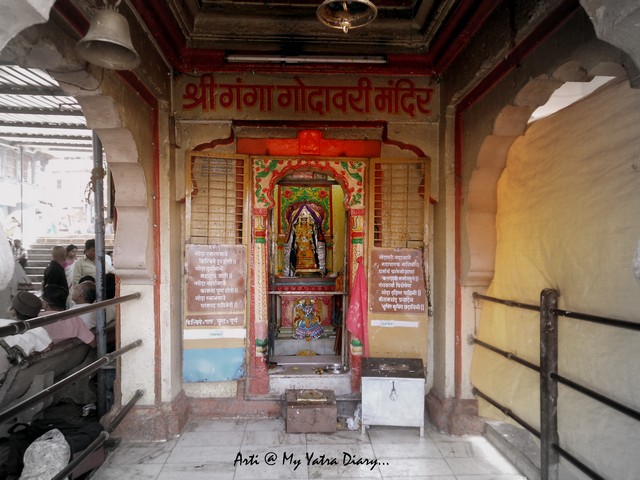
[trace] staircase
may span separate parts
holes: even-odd
[[[65,247],[70,244],[75,244],[78,248],[77,258],[84,256],[84,244],[86,240],[95,237],[92,235],[76,235],[72,237],[68,236],[53,236],[39,237],[36,242],[30,245],[28,249],[28,264],[26,272],[33,285],[32,291],[37,292],[41,292],[42,281],[44,272],[51,260],[51,251],[54,246],[59,245]],[[113,250],[114,239],[112,235],[105,238],[105,249],[108,253]]]

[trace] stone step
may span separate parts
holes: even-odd
[[[269,394],[283,396],[287,390],[294,389],[309,389],[334,390],[336,397],[351,396],[351,377],[350,372],[338,373],[317,373],[321,369],[316,365],[279,365],[269,371]]]
[[[287,338],[281,338],[279,337],[274,340],[274,355],[278,356],[283,355],[296,355],[298,352],[307,350],[312,351],[319,355],[331,355],[335,354],[334,347],[335,341],[335,337],[331,338],[321,338],[308,341],[303,339]]]

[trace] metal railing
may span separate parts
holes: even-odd
[[[640,331],[640,324],[629,321],[558,309],[558,291],[553,289],[544,289],[540,295],[540,306],[473,293],[474,299],[497,303],[510,307],[540,312],[540,365],[536,365],[511,353],[478,339],[474,338],[473,342],[478,345],[537,372],[540,374],[540,432],[526,422],[516,413],[500,404],[489,396],[474,387],[473,393],[491,404],[540,439],[541,451],[540,475],[542,480],[558,480],[559,455],[563,457],[589,477],[596,480],[606,480],[601,475],[580,461],[559,445],[557,414],[558,396],[558,382],[640,422],[640,412],[616,401],[606,395],[591,389],[558,374],[558,317],[564,317],[606,325],[612,327]]]
[[[139,339],[123,347],[110,353],[106,353],[90,364],[71,374],[39,392],[0,412],[0,423],[5,421],[63,389],[69,385],[96,372],[100,373],[102,368],[111,363],[125,353],[141,345],[143,341]],[[85,306],[24,321],[18,321],[4,327],[0,327],[0,338],[11,335],[21,334],[31,329],[50,324],[89,312],[98,310],[103,311],[105,307],[122,303],[140,298],[140,292],[98,302]],[[143,390],[138,390],[132,398],[115,417],[109,426],[84,450],[75,456],[73,460],[59,473],[53,479],[60,480],[68,476],[87,457],[107,440],[110,434],[125,417],[130,410],[143,394]],[[98,388],[98,395],[105,394],[106,388]],[[98,412],[102,414],[107,412]]]
[[[0,338],[12,335],[21,334],[31,329],[48,325],[66,319],[81,315],[89,312],[96,311],[108,306],[115,305],[128,301],[140,298],[141,294],[138,292],[135,293],[106,300],[80,307],[26,320],[18,321],[0,328]]]

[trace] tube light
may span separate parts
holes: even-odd
[[[328,57],[324,56],[273,56],[251,55],[232,54],[226,56],[227,62],[234,63],[273,63],[296,64],[387,64],[386,58],[382,56],[332,56]]]

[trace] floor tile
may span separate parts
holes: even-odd
[[[284,430],[272,431],[261,430],[257,431],[251,431],[249,430],[245,432],[242,444],[244,446],[252,445],[271,446],[294,445],[306,445],[306,438],[305,434],[287,434]]]
[[[381,463],[379,467],[382,474],[383,478],[394,477],[434,476],[453,476],[452,470],[444,459],[440,458],[426,459],[421,458],[419,459],[405,458],[389,459],[381,458]]]
[[[444,458],[455,457],[492,457],[501,456],[495,447],[489,443],[485,438],[473,436],[457,441],[435,441]]]
[[[427,440],[416,444],[406,443],[401,444],[393,443],[387,443],[377,442],[372,444],[375,453],[378,458],[442,458],[443,456],[437,445],[432,440]]]
[[[383,479],[386,480],[444,480],[456,480],[459,478],[452,475],[435,475],[433,476],[430,475],[426,476],[414,476],[408,477],[384,476]]]
[[[246,431],[285,431],[285,420],[281,418],[274,418],[272,419],[263,419],[251,420],[247,421],[246,426]]]
[[[456,480],[527,480],[526,476],[519,475],[501,474],[497,474],[493,475],[491,474],[489,475],[458,475]]]
[[[236,465],[235,476],[235,480],[252,479],[304,479],[308,478],[308,472],[306,458],[306,448],[303,444],[296,446],[262,446],[260,450],[253,451],[244,446],[242,452],[245,460],[250,460],[252,461]]]
[[[164,464],[171,453],[172,449],[175,445],[175,441],[163,443],[123,443],[108,457],[107,462],[114,465],[158,464]]]
[[[378,466],[379,461],[375,456],[373,449],[369,444],[316,444],[307,446],[307,460],[309,464],[309,478],[381,478]]]
[[[393,427],[373,426],[366,430],[372,443],[425,443],[431,441],[431,440],[428,436],[420,437],[418,428],[410,427]]]
[[[262,419],[252,420],[192,418],[179,438],[163,443],[123,443],[109,457],[93,478],[97,480],[196,480],[201,479],[232,480],[327,479],[348,480],[363,479],[404,480],[527,480],[482,436],[453,437],[438,432],[428,424],[425,437],[420,437],[417,428],[371,426],[366,432],[341,430],[332,434],[286,434],[284,419]]]
[[[189,419],[182,433],[189,432],[200,432],[204,431],[207,432],[230,431],[244,431],[247,424],[247,420],[233,419],[214,419],[197,417]]]
[[[177,440],[177,446],[232,446],[240,448],[245,432],[241,431],[212,431],[208,432],[204,431],[199,431],[195,432],[186,432]]]
[[[319,444],[344,444],[365,443],[369,443],[369,439],[366,433],[364,435],[359,431],[340,430],[334,433],[326,434],[306,434],[307,443],[308,445]]]
[[[231,446],[227,447],[223,446],[206,446],[202,447],[194,446],[177,446],[173,448],[166,462],[167,464],[196,463],[216,463],[223,462],[232,465],[240,448]]]
[[[447,458],[446,461],[455,475],[460,475],[515,474],[519,473],[515,467],[509,462],[502,458],[497,459],[495,458],[489,459],[482,457],[473,457],[469,458]]]
[[[126,465],[105,464],[92,476],[92,480],[155,480],[160,473],[162,466],[161,464],[148,464]]]
[[[210,464],[197,463],[193,464],[177,464],[165,465],[156,480],[209,480],[213,479],[218,480],[233,480],[236,468],[231,465],[222,466],[217,464]]]

